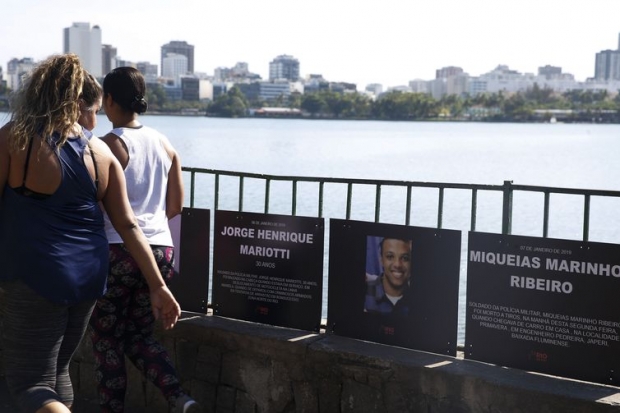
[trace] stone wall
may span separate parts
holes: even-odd
[[[184,386],[210,413],[257,412],[263,413],[300,412],[477,412],[603,412],[620,411],[620,388],[568,380],[451,357],[398,348],[325,334],[318,334],[233,320],[212,316],[184,313],[184,317],[172,331],[160,335],[173,356]],[[144,382],[136,370],[132,368],[128,398],[128,412],[167,413],[165,401],[153,386]],[[73,361],[72,374],[81,405],[95,399],[92,360],[89,344],[86,339]]]

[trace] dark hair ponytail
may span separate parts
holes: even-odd
[[[103,90],[104,96],[111,95],[114,102],[115,102],[125,110],[139,114],[145,113],[148,107],[145,97],[146,93],[146,86],[143,75],[136,69],[132,67],[120,67],[114,69],[105,76],[103,83]]]
[[[136,113],[141,114],[147,111],[148,105],[146,101],[142,95],[136,95],[130,105],[131,110]]]

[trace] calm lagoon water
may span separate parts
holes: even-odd
[[[507,179],[516,184],[572,188],[620,190],[620,125],[574,124],[528,124],[348,121],[262,119],[220,119],[199,117],[142,116],[141,121],[167,135],[180,154],[183,166],[289,176],[333,177],[500,185]],[[446,190],[443,228],[462,230],[463,234],[459,326],[459,343],[464,341],[466,266],[466,243],[470,222],[471,193],[461,190]],[[549,233],[551,238],[582,239],[583,197],[557,195],[551,199]],[[594,198],[591,206],[590,241],[620,243],[620,203],[617,199]],[[517,193],[514,198],[513,235],[542,236],[542,195]],[[435,227],[437,223],[437,190],[421,189],[413,191],[411,225]],[[501,232],[501,194],[479,192],[477,231]],[[404,191],[386,188],[382,192],[381,220],[386,223],[405,224]],[[374,188],[355,187],[353,199],[352,219],[374,221]],[[326,186],[324,212],[326,218],[344,218],[346,189]],[[264,188],[247,180],[244,189],[244,211],[263,212]],[[270,212],[290,215],[290,185],[281,187],[274,181],[271,192],[284,194],[270,197]],[[238,185],[236,180],[221,178],[220,209],[236,209],[238,205]],[[212,208],[213,196],[212,184],[198,180],[195,207]],[[309,201],[307,205],[302,202],[297,206],[297,215],[317,216],[317,201]],[[95,135],[103,135],[112,127],[106,118],[100,115]],[[299,186],[300,200],[308,190],[307,199],[314,200],[316,187]],[[324,318],[326,314],[326,291],[324,291]]]

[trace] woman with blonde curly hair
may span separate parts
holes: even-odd
[[[161,276],[150,248],[136,221],[127,197],[125,180],[122,167],[105,143],[97,139],[88,139],[78,121],[85,107],[84,87],[87,74],[76,55],[67,54],[50,57],[35,67],[13,99],[11,119],[0,131],[0,280],[5,291],[5,308],[2,333],[4,365],[8,387],[18,406],[25,412],[47,413],[68,412],[73,402],[73,392],[68,370],[72,355],[82,338],[95,302],[105,293],[108,270],[108,247],[100,202],[144,274],[148,284],[154,316],[161,319],[165,329],[174,326],[180,314],[180,308]]]

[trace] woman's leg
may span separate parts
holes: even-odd
[[[38,413],[69,413],[72,411],[65,404],[58,402],[51,402],[42,407],[35,412]]]
[[[63,340],[58,354],[57,367],[56,392],[67,406],[72,406],[74,397],[73,389],[69,374],[69,368],[71,359],[82,339],[86,330],[92,312],[95,304],[95,299],[69,307],[68,310],[68,318],[67,325]]]
[[[49,404],[61,403],[65,401],[56,393],[57,361],[67,324],[67,306],[58,305],[40,296],[20,281],[11,283],[5,296],[6,304],[3,325],[3,350],[6,378],[9,390],[20,407],[25,411],[34,412]]]
[[[126,284],[126,277],[133,271],[126,266],[124,252],[119,245],[113,243],[110,247],[110,273],[108,279],[107,291],[104,297],[100,298],[95,306],[89,324],[89,333],[92,343],[95,362],[95,374],[99,397],[99,402],[103,412],[124,412],[124,402],[127,386],[127,379],[124,356],[126,320],[131,291],[131,287]]]
[[[137,274],[132,296],[128,311],[128,319],[126,335],[126,355],[140,370],[148,380],[158,387],[171,406],[174,406],[178,397],[183,394],[175,369],[167,351],[155,337],[154,332],[155,320],[152,312],[149,291],[146,281],[136,266]],[[164,247],[152,246],[153,253],[163,278],[167,283],[172,279],[174,272],[173,268],[174,252],[173,247]]]

